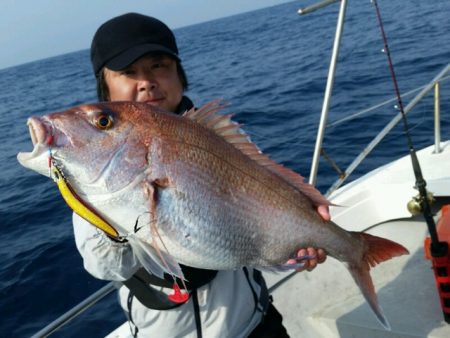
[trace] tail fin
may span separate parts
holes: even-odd
[[[358,233],[354,232],[353,234],[361,238],[367,248],[361,261],[357,263],[349,263],[349,269],[352,276],[359,287],[366,300],[374,312],[377,318],[384,327],[388,330],[390,330],[390,325],[383,313],[381,307],[379,306],[373,283],[369,272],[370,268],[382,262],[394,257],[409,253],[408,250],[399,244],[389,240],[364,233]]]

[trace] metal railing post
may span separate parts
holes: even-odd
[[[309,179],[309,184],[315,185],[316,181],[319,162],[326,124],[334,80],[337,61],[345,16],[347,0],[341,0],[340,9],[337,24],[330,66],[329,69],[322,110],[315,147]]]
[[[325,0],[318,3],[308,6],[304,8],[299,9],[298,12],[299,15],[303,15],[308,14],[322,8],[327,6],[335,2],[340,1],[338,0]]]
[[[434,152],[436,153],[440,153],[441,151],[440,144],[441,140],[440,121],[440,86],[439,82],[436,82],[434,89],[435,89],[434,94],[434,115],[435,137],[435,147]]]

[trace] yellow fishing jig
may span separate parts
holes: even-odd
[[[75,213],[100,229],[110,236],[115,239],[121,240],[122,239],[116,229],[107,222],[92,209],[84,204],[77,194],[73,191],[63,175],[61,170],[57,167],[52,160],[51,170],[52,176],[54,180],[57,185],[62,196],[68,205]]]

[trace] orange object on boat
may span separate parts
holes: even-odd
[[[438,290],[445,321],[450,324],[450,251],[447,251],[447,255],[436,257],[432,255],[430,248],[431,242],[431,238],[427,237],[424,244],[425,250],[425,255],[427,259],[431,260],[435,276],[436,285]],[[436,228],[438,236],[440,242],[446,242],[450,246],[450,205],[446,205],[441,208],[441,217]]]

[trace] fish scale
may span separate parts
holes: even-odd
[[[163,217],[163,221],[159,222],[159,228],[163,233],[168,234],[172,233],[176,239],[176,247],[168,248],[169,253],[175,255],[180,248],[189,249],[194,253],[201,252],[207,253],[208,261],[203,258],[199,261],[191,261],[189,256],[185,254],[180,256],[183,264],[193,265],[199,267],[207,268],[220,261],[223,269],[236,268],[236,257],[247,256],[249,251],[248,242],[244,239],[252,236],[252,230],[250,227],[246,232],[238,231],[236,224],[243,224],[240,220],[244,215],[231,212],[236,207],[223,205],[219,212],[215,209],[217,211],[210,213],[205,213],[204,210],[208,210],[209,206],[204,204],[196,203],[190,200],[179,200],[171,201],[167,196],[171,192],[164,192],[160,207],[158,208],[165,209],[166,203],[173,207],[167,207],[167,211],[158,209],[158,213]],[[222,220],[221,224],[211,224],[211,219],[218,219],[219,216]],[[186,234],[189,234],[189,240],[184,240]],[[174,209],[173,205],[177,205]]]
[[[280,261],[279,241],[289,236],[289,229],[296,225],[298,217],[289,216],[282,207],[285,199],[293,200],[296,196],[288,196],[286,190],[280,190],[281,181],[276,186],[270,182],[273,174],[264,172],[267,176],[264,181],[270,181],[267,185],[273,189],[266,189],[262,183],[254,178],[244,166],[241,170],[236,171],[232,163],[231,152],[228,152],[228,159],[220,156],[215,149],[207,151],[199,150],[203,140],[199,140],[196,145],[184,145],[182,154],[186,154],[187,158],[177,157],[177,161],[167,161],[172,164],[165,165],[169,176],[174,176],[176,172],[183,172],[183,176],[175,178],[177,189],[187,189],[179,195],[195,196],[192,190],[201,191],[206,191],[209,196],[215,192],[218,199],[210,206],[193,210],[188,205],[186,213],[181,212],[182,216],[172,222],[178,222],[178,227],[184,229],[183,220],[191,219],[193,215],[203,215],[205,216],[192,222],[192,227],[200,228],[205,232],[218,228],[211,226],[211,220],[220,219],[227,228],[225,232],[232,237],[232,241],[235,245],[224,245],[224,241],[214,242],[212,238],[223,234],[215,232],[208,236],[204,235],[203,246],[192,250],[206,250],[209,246],[217,248],[220,257],[236,256],[241,257],[253,257],[253,252],[259,252],[258,245],[249,245],[253,242],[257,243],[262,240],[269,245],[262,255],[250,259],[243,259],[238,263],[248,262],[253,265],[268,266]],[[290,244],[284,247],[289,253],[288,257],[293,254],[301,241],[301,232],[297,232]],[[204,259],[203,263],[188,261],[187,257],[183,254],[181,263],[205,268],[209,267]],[[282,231],[275,225],[282,220],[287,220],[283,224],[287,224],[286,231]],[[236,268],[236,261],[230,261],[231,265],[226,265],[223,261],[221,268]],[[226,220],[228,214],[234,214],[234,220]],[[194,206],[202,204],[202,200],[193,202]],[[188,163],[191,165],[180,168],[181,163]],[[291,190],[298,197],[302,197],[297,191]],[[214,214],[215,211],[222,211],[221,215]],[[312,210],[312,215],[317,218],[316,213]],[[191,231],[182,229],[181,233]],[[173,204],[179,203],[175,198]],[[268,210],[276,211],[269,214]],[[239,151],[236,155],[243,155]],[[195,154],[194,158],[188,154]],[[244,161],[240,159],[242,167]],[[259,170],[255,168],[254,172]]]

